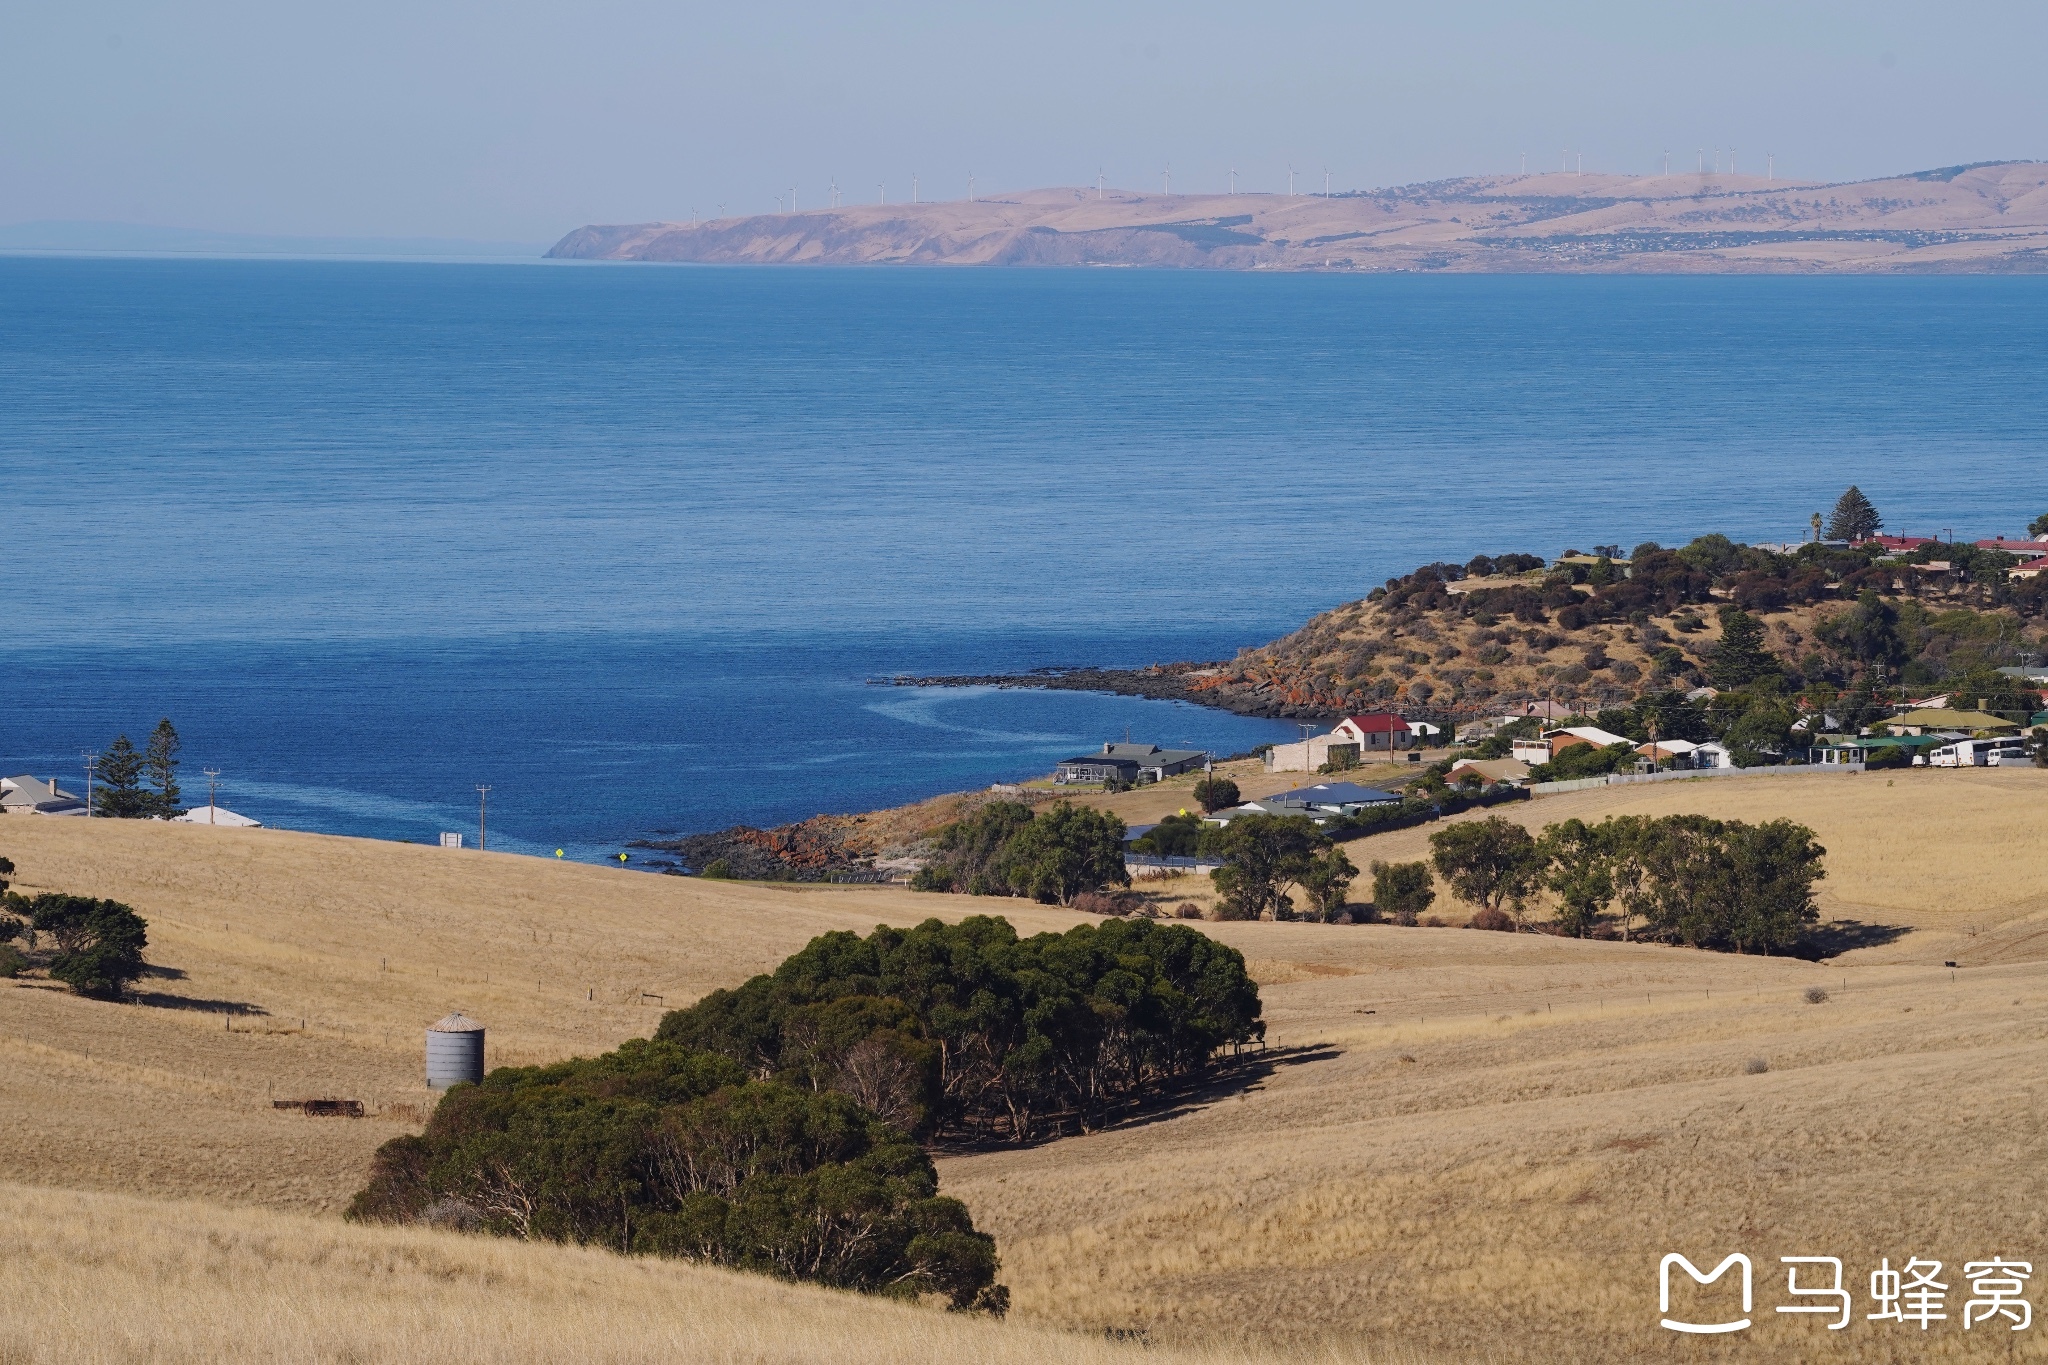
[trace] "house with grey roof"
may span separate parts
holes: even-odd
[[[1053,776],[1055,784],[1065,784],[1119,781],[1135,784],[1156,781],[1204,766],[1210,756],[1205,751],[1165,749],[1155,744],[1123,743],[1105,743],[1099,753],[1068,758],[1056,765]]]
[[[54,777],[46,781],[27,775],[0,778],[0,815],[34,814],[47,815],[86,815],[86,804],[74,795],[59,788]]]

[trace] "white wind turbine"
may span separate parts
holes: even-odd
[[[1235,178],[1236,172],[1234,166],[1229,171],[1229,194],[1234,196],[1235,192]]]

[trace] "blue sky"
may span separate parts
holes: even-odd
[[[1154,189],[1170,164],[1174,190],[1220,189],[1233,165],[1241,188],[1283,189],[1290,161],[1319,187],[1325,166],[1339,189],[1516,169],[1524,152],[1536,169],[1583,150],[1587,170],[1650,171],[1670,147],[1674,165],[1692,165],[1696,148],[1736,148],[1742,170],[1771,154],[1781,175],[1839,180],[1973,160],[2048,156],[2048,7],[2036,3],[1914,4],[1215,4],[694,4],[617,0],[312,4],[249,0],[12,2],[0,51],[0,223],[47,219],[114,220],[260,233],[422,235],[546,241],[581,223],[772,211],[793,184],[799,207],[821,205],[833,179],[850,199],[907,198],[913,173],[926,197],[962,197],[971,172],[983,192],[1094,180]]]

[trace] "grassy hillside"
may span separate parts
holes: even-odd
[[[1655,1324],[1656,1258],[1747,1250],[1759,1266],[1756,1338],[1695,1353],[1875,1359],[1960,1358],[1983,1341],[1955,1323],[1911,1341],[1860,1321],[1841,1334],[1773,1314],[1777,1255],[1836,1254],[1865,1276],[1877,1257],[2028,1255],[2043,1243],[2042,1089],[2048,1079],[2048,868],[2030,818],[2048,773],[1985,771],[1741,778],[1578,793],[1507,809],[1535,823],[1625,810],[1803,818],[1830,849],[1826,912],[1909,933],[1822,964],[1449,929],[1259,923],[1203,925],[1253,959],[1270,1020],[1271,1072],[1249,1089],[1192,1098],[1144,1123],[1031,1149],[946,1155],[941,1179],[998,1239],[1019,1325],[1306,1349],[1323,1340],[1441,1347],[1449,1358],[1623,1360],[1666,1347]],[[819,930],[999,910],[1033,931],[1082,919],[1028,905],[857,887],[748,887],[303,835],[25,819],[0,831],[25,885],[120,896],[152,920],[151,960],[185,975],[148,981],[149,1004],[94,1005],[31,983],[1,983],[0,1178],[33,1184],[332,1211],[358,1183],[374,1144],[412,1125],[422,1025],[458,1004],[493,1026],[493,1063],[596,1050],[655,1026],[654,990],[670,1006],[769,966]],[[514,1260],[447,1287],[521,1322],[523,1286],[558,1264],[603,1281],[592,1301],[616,1307],[694,1269],[364,1230],[359,1235]],[[61,1194],[0,1199],[1,1245],[69,1245],[70,1265],[92,1264],[86,1216],[50,1213]],[[376,1264],[327,1219],[250,1235],[287,1285],[330,1234],[334,1265]],[[170,1302],[184,1252],[160,1251],[161,1274],[108,1261],[83,1280],[119,1301]],[[352,1122],[276,1114],[270,1094],[338,1093],[384,1105],[385,1117]],[[1355,844],[1371,856],[1416,856],[1426,830]],[[747,1280],[749,1314],[796,1292]],[[330,1326],[366,1304],[341,1276]],[[196,1228],[270,1214],[178,1212]],[[252,1006],[230,1033],[204,1000]],[[442,1354],[496,1360],[482,1337]],[[95,1328],[118,1360],[127,1327]]]
[[[569,1360],[619,1365],[682,1361],[763,1365],[830,1360],[851,1365],[984,1361],[1002,1365],[1108,1365],[1125,1361],[1224,1362],[1243,1355],[1164,1353],[671,1262],[623,1259],[605,1252],[489,1240],[423,1230],[361,1227],[269,1211],[0,1185],[0,1291],[9,1307],[0,1317],[0,1361],[198,1364],[228,1359],[313,1362],[376,1361],[383,1365],[487,1365]]]

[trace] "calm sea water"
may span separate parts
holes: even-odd
[[[1228,656],[1425,559],[1696,535],[1787,539],[1854,479],[1899,529],[2016,534],[2048,501],[2040,474],[2048,400],[2048,279],[1351,278],[1114,271],[808,270],[0,257],[0,771],[77,774],[79,751],[172,715],[186,739],[188,792],[222,769],[222,802],[278,825],[413,839],[475,826],[475,783],[490,783],[493,845],[602,857],[633,836],[856,809],[1027,774],[1111,736],[1238,750],[1294,728],[1127,699],[1024,692],[910,692],[865,686],[869,675]]]

